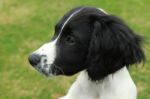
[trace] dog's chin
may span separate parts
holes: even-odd
[[[64,72],[62,70],[58,68],[53,64],[48,64],[44,65],[38,64],[39,65],[35,66],[35,68],[38,72],[47,77],[53,77],[61,74]]]

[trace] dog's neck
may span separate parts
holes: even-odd
[[[103,79],[99,81],[91,81],[89,78],[87,71],[82,71],[78,77],[76,81],[72,86],[69,91],[67,95],[63,98],[61,99],[136,99],[136,95],[137,93],[136,87],[130,76],[130,75],[126,67],[123,67],[123,68],[119,70],[113,74],[108,75],[108,76]]]

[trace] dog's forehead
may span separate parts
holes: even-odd
[[[55,26],[55,30],[58,30],[56,31],[60,33],[62,29],[67,23],[71,18],[71,16],[72,18],[76,11],[76,14],[79,9],[82,9],[82,7],[78,7],[76,8],[75,8],[69,11],[59,20]]]
[[[107,13],[103,10],[98,8],[92,7],[78,7],[76,8],[75,8],[66,13],[61,19],[60,22],[59,20],[55,27],[55,31],[56,31],[60,34],[68,23],[69,23],[73,20],[78,20],[76,19],[81,20],[81,18],[83,18],[87,15],[91,14],[106,15]]]

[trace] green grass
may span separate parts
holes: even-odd
[[[71,8],[75,6],[86,5],[100,7],[104,9],[111,14],[116,15],[120,17],[125,20],[128,25],[136,32],[141,35],[144,36],[145,40],[144,49],[147,59],[145,63],[144,67],[132,67],[130,70],[132,76],[137,86],[138,90],[138,99],[150,99],[150,46],[149,42],[150,36],[150,24],[149,20],[150,20],[149,6],[150,2],[149,0],[93,0],[0,0],[0,99],[56,99],[59,97],[64,95],[72,82],[73,82],[76,76],[70,77],[57,77],[53,79],[49,79],[41,75],[34,70],[28,63],[27,58],[30,53],[46,42],[49,41],[53,34],[54,30],[54,26],[57,21],[61,18],[63,14]]]

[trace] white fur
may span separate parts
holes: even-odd
[[[99,10],[106,14],[108,14],[106,11],[100,8],[98,8]]]
[[[46,55],[48,60],[46,61],[50,64],[52,64],[56,56],[56,40],[53,41],[49,43],[47,43],[42,46],[36,51],[34,53],[41,55],[44,55],[42,56]]]
[[[35,53],[41,56],[41,61],[39,66],[41,67],[38,67],[37,65],[36,70],[37,68],[39,72],[41,70],[39,68],[45,69],[48,74],[51,67],[51,65],[54,61],[56,57],[56,40],[53,41],[49,43],[47,43],[42,46],[37,50],[33,53]],[[43,66],[46,64],[48,64],[46,68]],[[54,75],[50,73],[49,76],[53,76]],[[44,60],[47,60],[45,64]]]
[[[68,93],[65,97],[59,99],[136,99],[137,93],[136,87],[130,76],[130,75],[126,67],[123,67],[123,68],[117,71],[116,73],[108,75],[108,76],[100,81],[94,82],[90,80],[89,81],[89,77],[86,71],[82,71],[80,75],[78,77],[75,83],[73,84]]]

